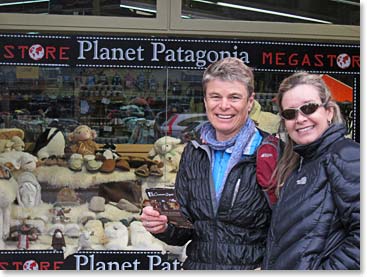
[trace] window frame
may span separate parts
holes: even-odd
[[[0,17],[0,30],[7,32],[20,32],[69,33],[118,34],[128,33],[154,35],[154,34],[211,37],[220,37],[279,40],[292,40],[342,42],[360,43],[360,26],[302,23],[265,22],[243,21],[232,21],[201,19],[182,19],[181,16],[182,9],[181,4],[182,0],[169,1],[171,0],[157,0],[157,14],[156,18],[141,18],[94,16],[55,15],[17,14],[3,13]]]

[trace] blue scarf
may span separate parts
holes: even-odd
[[[245,124],[241,129],[239,133],[230,139],[226,141],[217,141],[216,136],[216,132],[214,128],[209,121],[202,126],[201,133],[201,137],[212,150],[219,150],[223,151],[231,147],[233,147],[232,153],[227,165],[222,181],[218,191],[216,191],[216,197],[218,201],[221,194],[227,177],[232,168],[240,161],[244,150],[251,141],[252,136],[254,135],[256,130],[254,122],[249,117]],[[212,161],[212,168],[214,164],[214,161]]]

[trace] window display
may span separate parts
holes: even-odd
[[[0,39],[5,40],[2,51],[0,81],[0,197],[2,205],[2,218],[0,250],[15,251],[20,255],[27,255],[24,261],[30,262],[35,250],[47,251],[40,258],[56,267],[67,269],[107,269],[108,259],[117,259],[114,253],[101,257],[100,251],[124,251],[125,264],[118,267],[157,268],[180,268],[180,264],[185,258],[185,248],[167,245],[156,239],[141,226],[140,212],[147,199],[145,188],[173,188],[184,144],[188,140],[196,138],[201,126],[207,119],[203,102],[201,79],[204,67],[225,55],[239,56],[254,69],[256,102],[250,116],[259,127],[270,133],[278,133],[279,119],[273,98],[281,80],[295,71],[306,70],[324,74],[330,86],[334,99],[338,97],[348,124],[350,136],[359,142],[359,45],[270,42],[231,40],[206,40],[146,37],[90,37],[22,36],[4,34]],[[47,257],[48,250],[57,250],[53,258]],[[134,260],[128,251],[136,251]],[[32,265],[24,262],[20,265],[24,268]],[[14,264],[7,268],[21,267]],[[86,44],[95,50],[87,50]],[[120,59],[113,59],[122,53]],[[8,258],[4,252],[2,259]]]

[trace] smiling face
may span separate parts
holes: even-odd
[[[307,116],[298,111],[295,119],[289,120],[284,120],[285,126],[291,139],[298,144],[308,144],[319,138],[326,130],[329,126],[328,121],[330,122],[333,117],[333,109],[320,106],[315,112]],[[310,102],[322,104],[319,94],[319,92],[313,85],[301,84],[285,92],[281,102],[282,110],[299,107],[306,103],[310,103]]]
[[[215,79],[210,81],[206,85],[206,91],[204,99],[208,119],[216,130],[216,137],[218,141],[225,141],[231,138],[237,134],[246,122],[250,110],[251,110],[254,100],[254,93],[248,98],[248,91],[244,84],[238,81],[224,81]]]

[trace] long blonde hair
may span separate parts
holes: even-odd
[[[338,105],[332,98],[330,91],[320,75],[307,73],[308,72],[296,72],[282,81],[279,87],[276,98],[278,107],[280,112],[284,111],[281,104],[284,94],[288,91],[299,85],[312,85],[317,89],[322,103],[325,103],[325,108],[333,108],[333,117],[330,123],[344,124],[344,120],[341,113]],[[274,175],[277,181],[277,187],[276,192],[279,196],[279,191],[287,178],[297,166],[299,162],[299,156],[293,149],[294,144],[292,140],[286,132],[285,141],[285,145],[282,156],[278,162]],[[284,119],[281,119],[280,126],[280,130],[286,131],[284,122]]]

